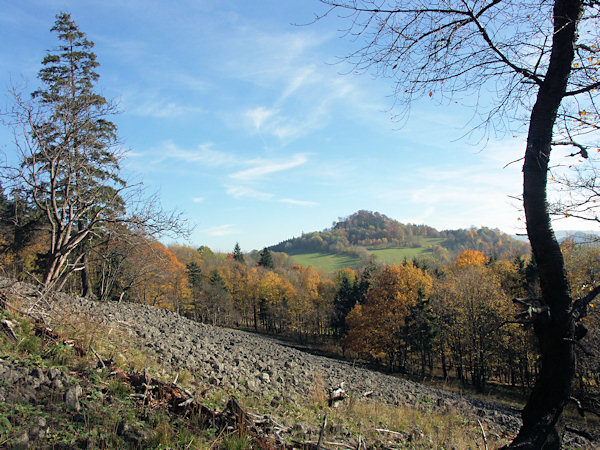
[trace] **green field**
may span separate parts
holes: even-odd
[[[343,254],[334,254],[322,252],[298,253],[289,253],[295,263],[305,267],[312,266],[321,272],[332,273],[344,268],[358,268],[361,262],[360,258],[351,255]],[[410,260],[417,256],[427,254],[431,245],[440,243],[444,239],[436,238],[425,238],[422,247],[412,248],[408,247],[379,249],[375,248],[368,248],[370,254],[374,255],[378,260],[387,264],[402,263],[405,259]]]
[[[318,252],[311,252],[313,253],[289,254],[295,263],[305,267],[312,266],[319,271],[327,273],[332,273],[344,268],[357,268],[360,262],[359,257],[342,254],[333,254]]]
[[[440,238],[424,238],[422,247],[410,248],[412,247],[388,248],[384,249],[368,248],[369,252],[374,255],[375,255],[378,260],[387,264],[402,263],[405,259],[410,260],[417,256],[423,255],[429,253],[429,246],[440,243],[444,240]]]

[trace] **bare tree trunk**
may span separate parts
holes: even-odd
[[[80,272],[80,277],[82,293],[81,292],[82,297],[87,297],[92,294],[92,290],[90,277],[89,270],[89,264],[87,254],[84,254],[82,258],[82,268]]]
[[[542,304],[548,307],[548,313],[536,318],[534,326],[540,349],[540,373],[531,395],[523,411],[523,425],[517,437],[511,445],[512,448],[560,448],[564,429],[561,418],[563,410],[570,396],[575,367],[574,351],[570,340],[574,335],[574,320],[570,312],[572,301],[561,250],[551,226],[547,205],[546,184],[553,132],[559,106],[564,96],[574,55],[574,45],[576,41],[577,25],[582,13],[582,4],[580,0],[556,0],[554,10],[554,33],[551,59],[545,80],[541,86],[531,114],[523,171],[524,175],[524,204],[528,235],[538,267],[542,294]]]

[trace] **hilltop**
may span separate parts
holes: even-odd
[[[361,210],[345,218],[340,218],[328,229],[303,234],[270,247],[271,251],[284,252],[294,257],[297,262],[314,265],[325,270],[343,267],[355,267],[366,260],[373,259],[388,263],[401,262],[405,259],[425,259],[440,262],[457,254],[466,249],[481,251],[488,257],[492,257],[512,259],[517,255],[529,254],[529,245],[516,239],[496,229],[486,228],[488,227],[440,231],[428,225],[403,224],[378,212]]]

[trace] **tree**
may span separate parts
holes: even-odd
[[[16,104],[13,117],[15,125],[21,127],[22,138],[17,141],[20,159],[18,167],[8,168],[8,177],[25,192],[45,217],[51,236],[44,281],[45,286],[56,283],[60,289],[68,274],[76,270],[82,270],[86,243],[103,223],[124,213],[124,205],[121,194],[126,185],[119,176],[119,161],[121,156],[116,149],[116,126],[107,119],[114,111],[114,107],[93,89],[99,77],[96,71],[98,63],[92,49],[93,45],[78,28],[68,13],[60,13],[51,31],[57,34],[59,46],[55,53],[49,53],[42,61],[43,66],[38,75],[43,87],[33,92],[31,104],[16,94]]]
[[[265,247],[260,253],[258,263],[258,265],[272,270],[276,267],[275,266],[271,253],[268,248]]]
[[[380,272],[375,275],[367,292],[365,305],[357,303],[346,318],[346,322],[349,327],[345,342],[351,350],[368,352],[372,356],[376,358],[386,358],[392,369],[395,365],[403,366],[405,361],[407,336],[406,320],[409,316],[411,309],[427,298],[431,290],[432,280],[428,274],[410,263],[399,266],[394,265],[386,267]]]
[[[470,372],[472,385],[483,391],[490,375],[493,356],[501,354],[498,350],[499,344],[505,330],[501,325],[510,319],[509,314],[513,307],[502,289],[498,277],[493,273],[492,269],[481,264],[463,264],[458,258],[456,262],[450,269],[446,276],[438,281],[432,301],[432,306],[447,343],[452,351],[459,378],[464,379],[467,374],[462,372],[463,368]]]
[[[97,92],[96,85],[100,75],[95,71],[99,65],[92,50],[94,45],[77,26],[69,14],[64,12],[57,15],[51,31],[57,34],[59,46],[44,57],[38,76],[42,86],[33,92],[29,101],[13,89],[14,106],[8,115],[8,125],[13,127],[17,156],[17,163],[5,165],[2,175],[14,191],[23,193],[31,206],[36,208],[43,217],[50,237],[49,248],[45,258],[45,271],[43,283],[47,289],[52,286],[59,290],[72,272],[82,273],[81,285],[85,296],[91,287],[87,259],[92,248],[106,240],[106,228],[111,224],[126,224],[144,233],[154,234],[167,231],[181,232],[179,216],[156,210],[156,200],[152,198],[142,199],[137,185],[128,185],[119,175],[119,165],[123,155],[119,149],[115,124],[108,119],[115,113],[115,107]],[[126,214],[126,204],[133,207],[136,202],[139,207]]]
[[[538,303],[533,321],[540,348],[541,373],[523,412],[523,426],[511,446],[523,448],[559,448],[564,428],[562,413],[570,397],[575,365],[574,348],[576,323],[585,316],[587,305],[599,291],[598,287],[577,301],[572,298],[561,251],[551,226],[547,193],[548,176],[553,149],[572,148],[574,157],[589,159],[589,147],[597,136],[599,113],[595,101],[597,97],[600,30],[596,23],[600,7],[599,1],[569,0],[540,1],[525,3],[514,0],[468,1],[437,0],[432,2],[385,0],[321,0],[330,7],[326,15],[338,10],[351,21],[348,33],[365,41],[349,58],[359,70],[373,68],[381,75],[395,78],[398,104],[408,107],[412,101],[423,96],[452,99],[475,100],[475,110],[487,130],[499,131],[518,128],[520,123],[527,123],[527,141],[523,161],[523,201],[528,235],[538,269],[542,298],[526,304]]]
[[[243,253],[241,251],[241,247],[240,249],[239,243],[236,242],[233,253],[233,259],[239,262],[243,263],[245,262]]]

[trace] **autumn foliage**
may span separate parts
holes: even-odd
[[[89,266],[93,296],[102,301],[130,301],[173,310],[192,319],[216,325],[245,328],[289,337],[304,342],[323,343],[347,356],[382,365],[394,370],[422,376],[433,375],[456,379],[484,390],[491,380],[528,387],[534,383],[538,368],[531,333],[513,320],[520,311],[511,300],[515,297],[535,297],[538,293],[535,263],[522,255],[508,260],[489,258],[480,250],[465,249],[449,260],[447,254],[431,271],[416,260],[388,266],[369,263],[360,270],[344,269],[330,275],[297,265],[284,253],[270,252],[270,264],[263,264],[265,251],[234,255],[213,252],[207,247],[196,248],[175,244],[167,247],[155,240],[125,229],[107,229],[105,239],[90,252]],[[43,274],[44,248],[48,245],[43,233],[18,230],[12,220],[4,220],[2,231],[0,262],[5,273],[26,279]],[[562,245],[574,295],[584,295],[600,276],[600,247],[592,245],[584,246],[568,241]],[[584,359],[578,367],[579,388],[586,389],[599,383],[596,360]],[[596,330],[600,320],[592,304],[592,312],[587,319],[591,340],[600,342]],[[64,288],[75,292],[81,291],[79,277],[72,277]],[[28,237],[21,242],[16,239],[22,236]]]

